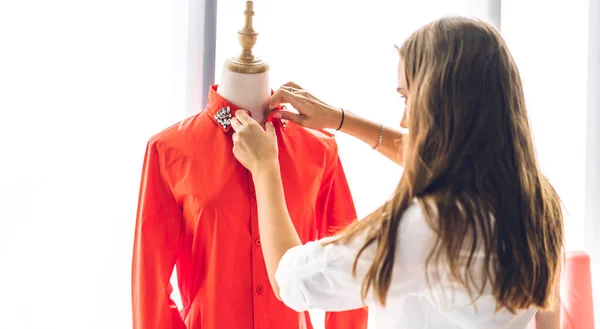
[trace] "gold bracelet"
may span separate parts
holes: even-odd
[[[383,124],[380,124],[380,131],[379,138],[377,143],[373,148],[373,150],[377,150],[381,145],[383,139],[384,131],[385,133],[385,128]]]

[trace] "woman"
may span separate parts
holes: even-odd
[[[518,70],[503,40],[494,28],[480,21],[462,18],[443,18],[427,25],[415,32],[400,48],[399,81],[398,91],[406,101],[407,134],[369,122],[343,110],[330,107],[293,83],[285,85],[273,95],[272,104],[289,103],[301,113],[277,113],[281,117],[311,128],[338,128],[361,139],[404,167],[404,173],[392,198],[377,211],[333,238],[301,245],[286,208],[278,165],[276,137],[272,125],[268,122],[265,130],[241,111],[234,122],[234,154],[252,173],[258,200],[259,224],[263,253],[272,286],[284,303],[298,311],[316,308],[332,311],[348,310],[368,305],[380,329],[391,328],[525,328],[538,309],[545,310],[555,306],[563,249],[563,220],[559,198],[537,164]]]

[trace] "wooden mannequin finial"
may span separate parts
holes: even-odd
[[[242,48],[242,53],[239,58],[251,59],[252,55],[252,49],[256,42],[258,33],[255,32],[252,25],[252,21],[254,14],[252,1],[246,1],[246,10],[244,11],[245,17],[245,24],[242,30],[238,31],[239,37],[239,41]]]
[[[263,73],[269,70],[268,64],[252,54],[252,49],[256,43],[258,34],[253,28],[252,22],[254,14],[252,1],[246,1],[246,8],[244,12],[245,16],[245,24],[242,30],[238,32],[240,44],[242,48],[242,52],[238,57],[229,59],[227,63],[227,69],[233,72],[251,74]]]

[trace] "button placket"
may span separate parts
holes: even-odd
[[[251,228],[250,233],[252,238],[249,242],[254,244],[252,251],[252,280],[254,291],[253,295],[254,327],[257,328],[261,327],[263,324],[261,319],[266,310],[264,309],[265,305],[264,294],[265,291],[264,282],[262,278],[263,272],[264,262],[262,259],[262,252],[260,248],[260,244],[258,222],[258,218],[256,196],[251,173],[248,172],[249,185],[248,194],[248,200],[250,204],[250,212]]]

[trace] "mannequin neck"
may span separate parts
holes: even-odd
[[[217,92],[225,99],[231,103],[242,109],[247,110],[256,121],[262,124],[270,113],[268,107],[271,94],[268,72],[257,74],[244,74],[232,72],[225,68],[223,72],[221,80],[218,86]]]

